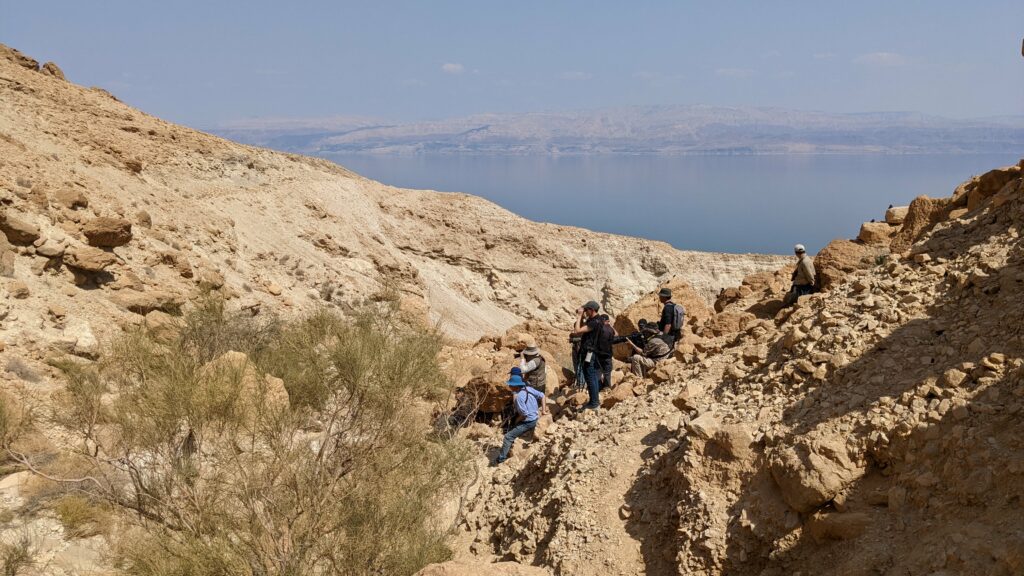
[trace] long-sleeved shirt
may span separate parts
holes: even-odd
[[[546,398],[543,393],[529,386],[525,386],[514,394],[513,401],[516,412],[523,417],[523,422],[530,422],[538,419],[540,403]]]
[[[529,361],[526,361],[525,358],[521,358],[520,363],[520,367],[522,372],[524,376],[529,373],[541,366],[541,357],[536,357]]]
[[[654,359],[661,359],[667,356],[671,351],[667,343],[662,338],[654,336],[648,339],[643,349],[643,356]]]
[[[799,258],[793,280],[793,284],[797,286],[813,286],[815,283],[816,273],[812,259],[806,254],[801,254]]]

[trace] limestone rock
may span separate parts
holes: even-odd
[[[117,257],[113,253],[89,246],[78,245],[65,250],[62,258],[66,266],[90,273],[98,273],[103,271],[110,266],[118,262]]]
[[[634,390],[632,384],[628,382],[620,382],[613,387],[610,391],[605,391],[601,396],[601,406],[606,409],[610,408],[627,399],[635,396]]]
[[[159,342],[170,342],[176,337],[181,327],[181,323],[178,318],[159,310],[154,310],[149,312],[145,315],[143,325],[153,338]]]
[[[72,210],[82,209],[88,207],[88,199],[83,192],[75,188],[70,187],[66,187],[57,191],[54,195],[54,199],[59,205]]]
[[[771,474],[780,488],[785,500],[792,508],[801,513],[811,511],[832,499],[843,489],[863,474],[863,469],[850,458],[842,438],[833,438],[826,441],[812,441],[802,440],[791,446],[783,446],[772,454],[770,461]]]
[[[34,71],[38,71],[39,67],[38,61],[35,60],[16,50],[0,43],[0,58],[8,60],[21,67]]]
[[[712,413],[705,413],[690,421],[687,425],[687,429],[692,433],[705,440],[711,440],[720,429],[720,422]]]
[[[100,217],[85,222],[82,231],[91,246],[108,248],[122,246],[130,242],[132,238],[131,223],[127,220],[120,218]]]
[[[898,207],[891,207],[887,209],[885,216],[885,222],[893,226],[897,226],[903,223],[909,210],[909,206],[902,206]]]
[[[696,383],[689,382],[683,386],[679,393],[673,398],[672,402],[675,407],[681,411],[686,412],[697,408],[696,398],[700,395],[701,391],[699,387]]]
[[[891,238],[898,229],[885,222],[864,222],[861,227],[857,239],[866,244],[877,246],[888,246]]]
[[[713,438],[714,442],[720,446],[735,459],[744,459],[752,453],[751,446],[754,441],[752,428],[750,424],[743,423],[725,424],[715,432]]]
[[[913,200],[908,208],[907,214],[902,225],[893,238],[889,249],[894,253],[904,252],[928,230],[943,217],[944,210],[949,203],[949,199],[932,199],[926,196],[919,196]]]
[[[30,291],[27,285],[23,282],[19,280],[13,280],[7,284],[7,291],[14,299],[25,299],[30,295]]]
[[[42,65],[40,72],[45,75],[51,76],[57,78],[61,80],[66,80],[65,76],[62,70],[54,62],[50,61]]]
[[[127,290],[122,290],[113,296],[112,300],[117,304],[133,312],[144,316],[156,310],[162,311],[166,313],[177,313],[185,301],[184,297],[178,293],[163,289],[150,289],[145,291]]]
[[[24,245],[31,244],[37,240],[40,236],[40,231],[38,227],[23,216],[8,212],[0,216],[0,228],[11,243]]]
[[[884,248],[868,246],[847,240],[837,239],[830,243],[815,256],[814,264],[819,277],[819,282],[823,289],[827,290],[857,270],[869,269],[875,265],[877,257],[887,253]]]

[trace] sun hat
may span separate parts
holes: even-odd
[[[511,368],[510,373],[511,376],[522,376],[522,371],[520,367],[516,366]]]
[[[667,288],[663,288],[658,292],[659,297],[672,298],[672,290],[666,287]]]
[[[513,374],[508,381],[507,385],[511,387],[516,387],[525,386],[525,383],[520,375]]]
[[[528,356],[536,356],[540,355],[540,351],[538,347],[534,346],[531,346],[523,349],[522,354]]]
[[[805,248],[804,245],[800,244],[796,244],[794,248],[795,252],[800,253],[801,253],[805,252]]]

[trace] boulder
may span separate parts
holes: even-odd
[[[89,246],[79,245],[66,249],[63,255],[63,263],[69,267],[88,273],[97,273],[101,272],[118,261],[117,257],[113,253]]]
[[[718,419],[712,413],[704,413],[689,422],[686,426],[689,431],[699,437],[705,440],[711,440],[719,430],[721,425]]]
[[[861,227],[857,239],[866,244],[880,246],[888,246],[891,238],[898,229],[885,222],[864,222]]]
[[[831,242],[815,256],[814,262],[819,282],[823,290],[827,290],[855,271],[869,269],[875,266],[877,258],[889,252],[883,247],[871,246],[843,239],[836,239]]]
[[[28,245],[36,241],[40,236],[40,231],[38,227],[23,216],[8,212],[0,216],[0,228],[10,243]]]
[[[36,253],[47,258],[58,258],[62,256],[65,249],[62,243],[56,241],[51,238],[48,238],[36,247]]]
[[[604,391],[601,396],[601,407],[606,409],[610,408],[623,401],[629,398],[633,398],[635,394],[633,386],[630,382],[621,382],[608,391]]]
[[[51,61],[43,64],[39,71],[44,75],[51,76],[57,78],[61,80],[66,80],[65,76],[63,72],[58,65]]]
[[[14,299],[26,299],[30,294],[30,290],[26,284],[19,280],[13,280],[7,284],[7,291]]]
[[[898,207],[891,207],[887,209],[885,216],[885,222],[893,226],[897,226],[903,223],[909,210],[909,206],[902,206]]]
[[[82,231],[91,246],[108,248],[122,246],[130,242],[132,238],[131,222],[123,218],[99,217],[88,221],[83,226]]]
[[[747,312],[740,312],[726,311],[715,315],[705,324],[704,330],[712,335],[716,337],[737,333],[745,330],[757,321],[757,317],[753,313]]]
[[[156,341],[166,343],[172,341],[177,335],[181,327],[181,323],[178,318],[159,310],[153,310],[145,315],[143,325],[145,329]]]
[[[550,576],[551,572],[543,568],[524,565],[514,562],[480,563],[472,563],[461,561],[450,561],[446,562],[428,565],[413,576]]]
[[[54,201],[58,204],[69,209],[74,210],[88,207],[88,199],[84,193],[76,188],[66,187],[57,191],[54,195]]]
[[[92,330],[90,324],[86,322],[82,322],[67,327],[64,331],[64,336],[69,342],[73,342],[71,351],[74,355],[95,360],[99,357],[100,349],[99,343]]]
[[[744,423],[736,423],[724,425],[715,432],[713,437],[713,441],[727,452],[732,457],[738,459],[744,459],[749,456],[752,451],[751,446],[754,441],[752,425]]]
[[[795,510],[802,513],[809,512],[831,500],[851,483],[863,475],[865,468],[851,459],[847,451],[844,438],[836,437],[825,440],[804,439],[793,445],[778,447],[770,457],[770,470],[787,504]]]
[[[146,291],[122,290],[111,298],[114,303],[127,309],[132,312],[145,316],[151,312],[157,310],[167,313],[178,313],[184,304],[185,298],[180,294],[164,289],[151,289]]]
[[[902,224],[890,243],[890,251],[894,253],[901,253],[905,251],[936,223],[944,218],[946,209],[949,203],[949,199],[932,199],[925,196],[919,196],[912,201]]]
[[[685,384],[678,394],[672,400],[673,405],[678,409],[685,412],[698,408],[696,401],[701,392],[699,386],[694,383],[690,382]]]

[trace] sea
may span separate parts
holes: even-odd
[[[735,156],[523,156],[326,154],[322,156],[369,178],[398,187],[476,194],[531,220],[583,227],[598,231],[665,241],[678,249],[738,253],[791,253],[793,244],[804,243],[812,254],[836,237],[855,238],[862,222],[883,219],[888,205],[906,205],[917,196],[948,197],[959,183],[993,168],[1018,163],[1020,152],[997,155],[766,155]]]

